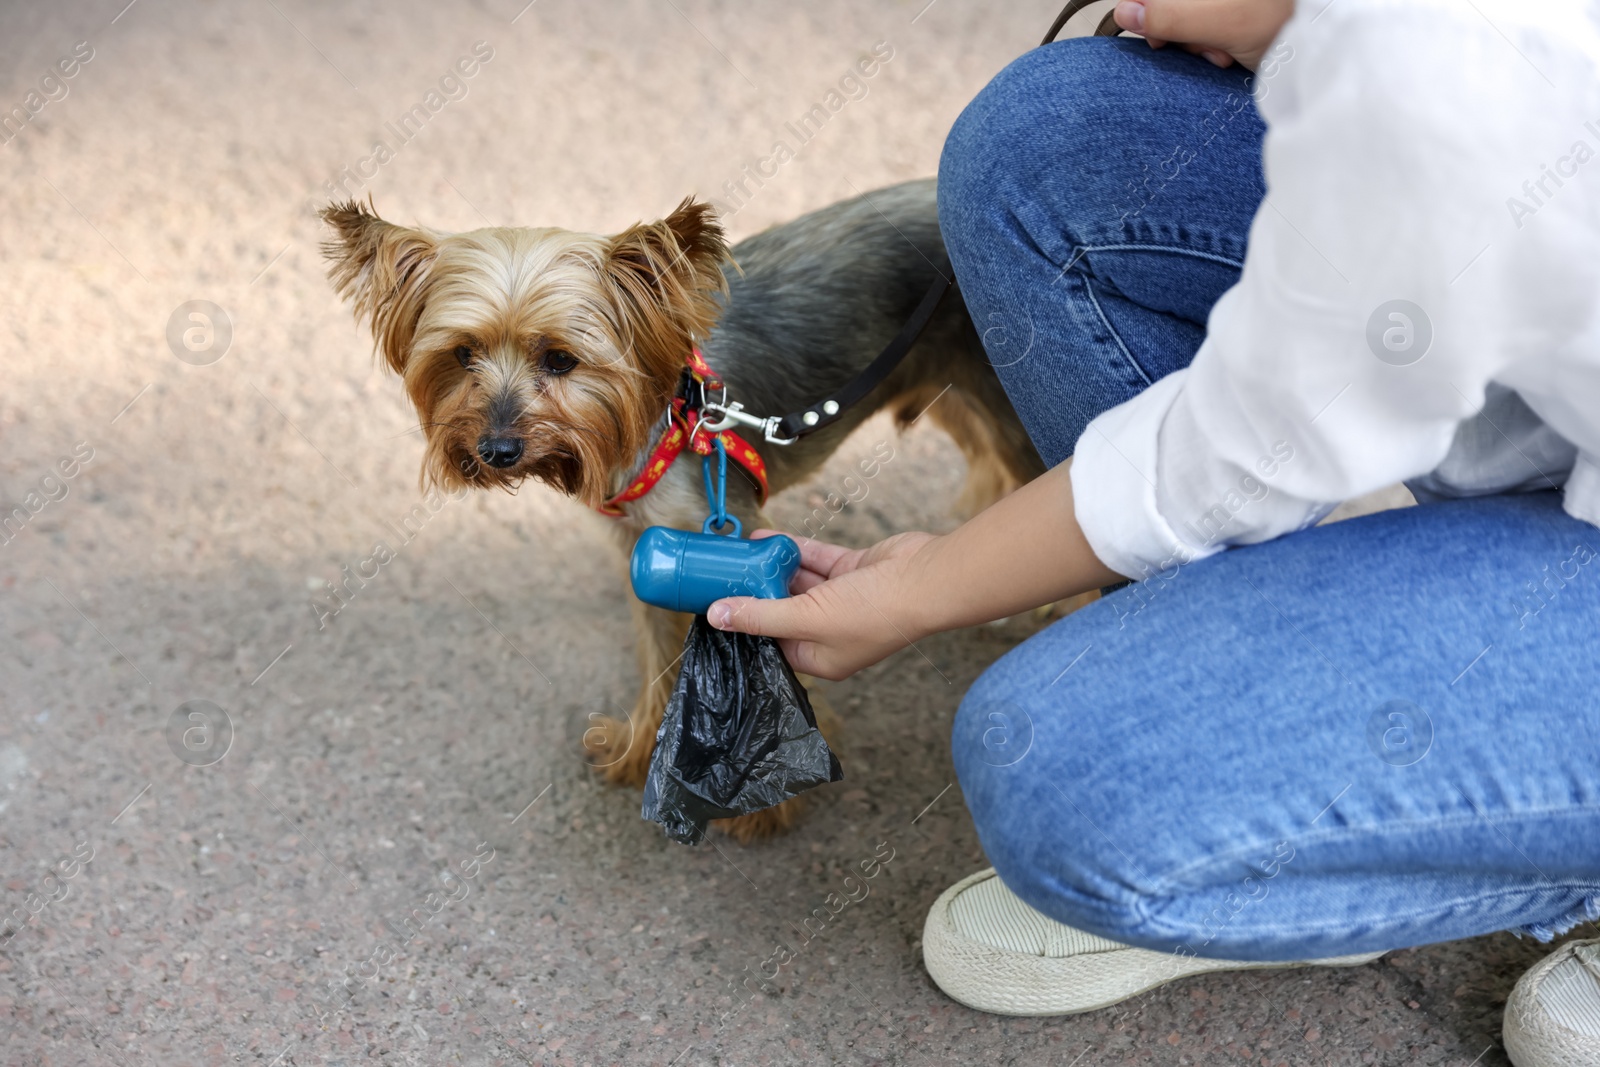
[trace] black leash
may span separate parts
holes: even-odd
[[[899,331],[864,370],[842,388],[807,408],[781,416],[761,417],[744,411],[741,403],[727,400],[725,389],[718,401],[706,396],[701,406],[703,411],[716,417],[704,427],[713,433],[739,425],[761,430],[764,441],[784,446],[825,428],[842,417],[847,409],[864,399],[889,376],[910,351],[954,285],[954,279],[940,275],[932,284],[915,310]],[[1040,46],[1052,43],[1070,19],[1096,0],[1070,0],[1055,19]],[[1117,36],[1122,30],[1116,25],[1112,12],[1108,12],[1094,31],[1096,36]]]
[[[843,416],[845,410],[863,399],[889,376],[911,349],[954,285],[953,279],[940,276],[930,287],[915,310],[899,331],[864,370],[841,389],[806,409],[785,415],[778,422],[778,433],[787,438],[798,438],[822,429]]]
[[[788,445],[837,421],[849,407],[863,399],[887,378],[910,351],[955,283],[941,274],[934,281],[908,320],[866,368],[839,390],[804,409],[781,416],[761,417],[745,411],[741,402],[728,400],[725,388],[716,398],[707,393],[699,406],[706,418],[705,429],[713,433],[739,426],[760,430],[765,441],[773,444]]]

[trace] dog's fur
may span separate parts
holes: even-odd
[[[696,344],[745,410],[763,415],[794,412],[839,389],[863,369],[906,321],[936,276],[952,272],[938,227],[933,180],[909,182],[819,210],[740,243],[730,254],[710,207],[688,198],[665,219],[606,237],[549,228],[492,228],[451,235],[393,225],[354,201],[332,205],[322,215],[335,234],[324,247],[335,288],[370,325],[381,358],[401,377],[427,438],[424,477],[444,487],[514,488],[530,476],[595,507],[631,481],[666,425],[666,412],[691,346]],[[905,360],[871,395],[830,426],[787,447],[745,436],[763,455],[774,494],[807,479],[864,419],[887,407],[903,425],[924,412],[954,438],[969,462],[964,507],[980,508],[1044,470],[986,357],[959,294],[952,292]],[[585,745],[608,780],[638,786],[644,780],[689,618],[634,602],[641,691],[628,722],[608,722],[585,735]],[[626,550],[650,524],[698,530],[706,513],[699,461],[690,453],[614,524]],[[766,525],[749,479],[730,473],[727,504],[747,530]],[[724,826],[743,841],[792,823],[792,802]],[[480,442],[490,438],[519,441],[524,450],[513,465],[497,469],[480,458]]]

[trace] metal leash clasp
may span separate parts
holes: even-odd
[[[791,444],[798,440],[798,436],[784,438],[779,431],[782,420],[779,416],[762,417],[746,412],[741,402],[727,400],[727,390],[725,384],[720,387],[718,400],[711,399],[710,392],[701,383],[701,408],[700,425],[708,432],[713,434],[737,425],[760,430],[765,441],[772,444],[785,445]],[[716,416],[715,421],[707,421],[707,416]]]

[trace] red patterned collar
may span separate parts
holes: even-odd
[[[702,456],[711,454],[714,450],[713,440],[720,439],[729,457],[747,472],[758,488],[759,501],[764,504],[768,494],[767,474],[762,457],[748,442],[730,429],[714,433],[703,428],[699,403],[706,389],[721,390],[722,381],[706,362],[698,348],[693,348],[686,362],[685,376],[701,387],[682,391],[672,400],[667,427],[640,471],[625,488],[597,507],[601,513],[614,518],[624,517],[622,504],[640,499],[656,485],[685,447]]]

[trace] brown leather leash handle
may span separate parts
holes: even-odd
[[[1069,0],[1055,20],[1041,42],[1041,47],[1054,42],[1066,23],[1075,15],[1097,0]],[[1106,14],[1095,30],[1095,36],[1116,36],[1123,31],[1114,22],[1114,9]]]

